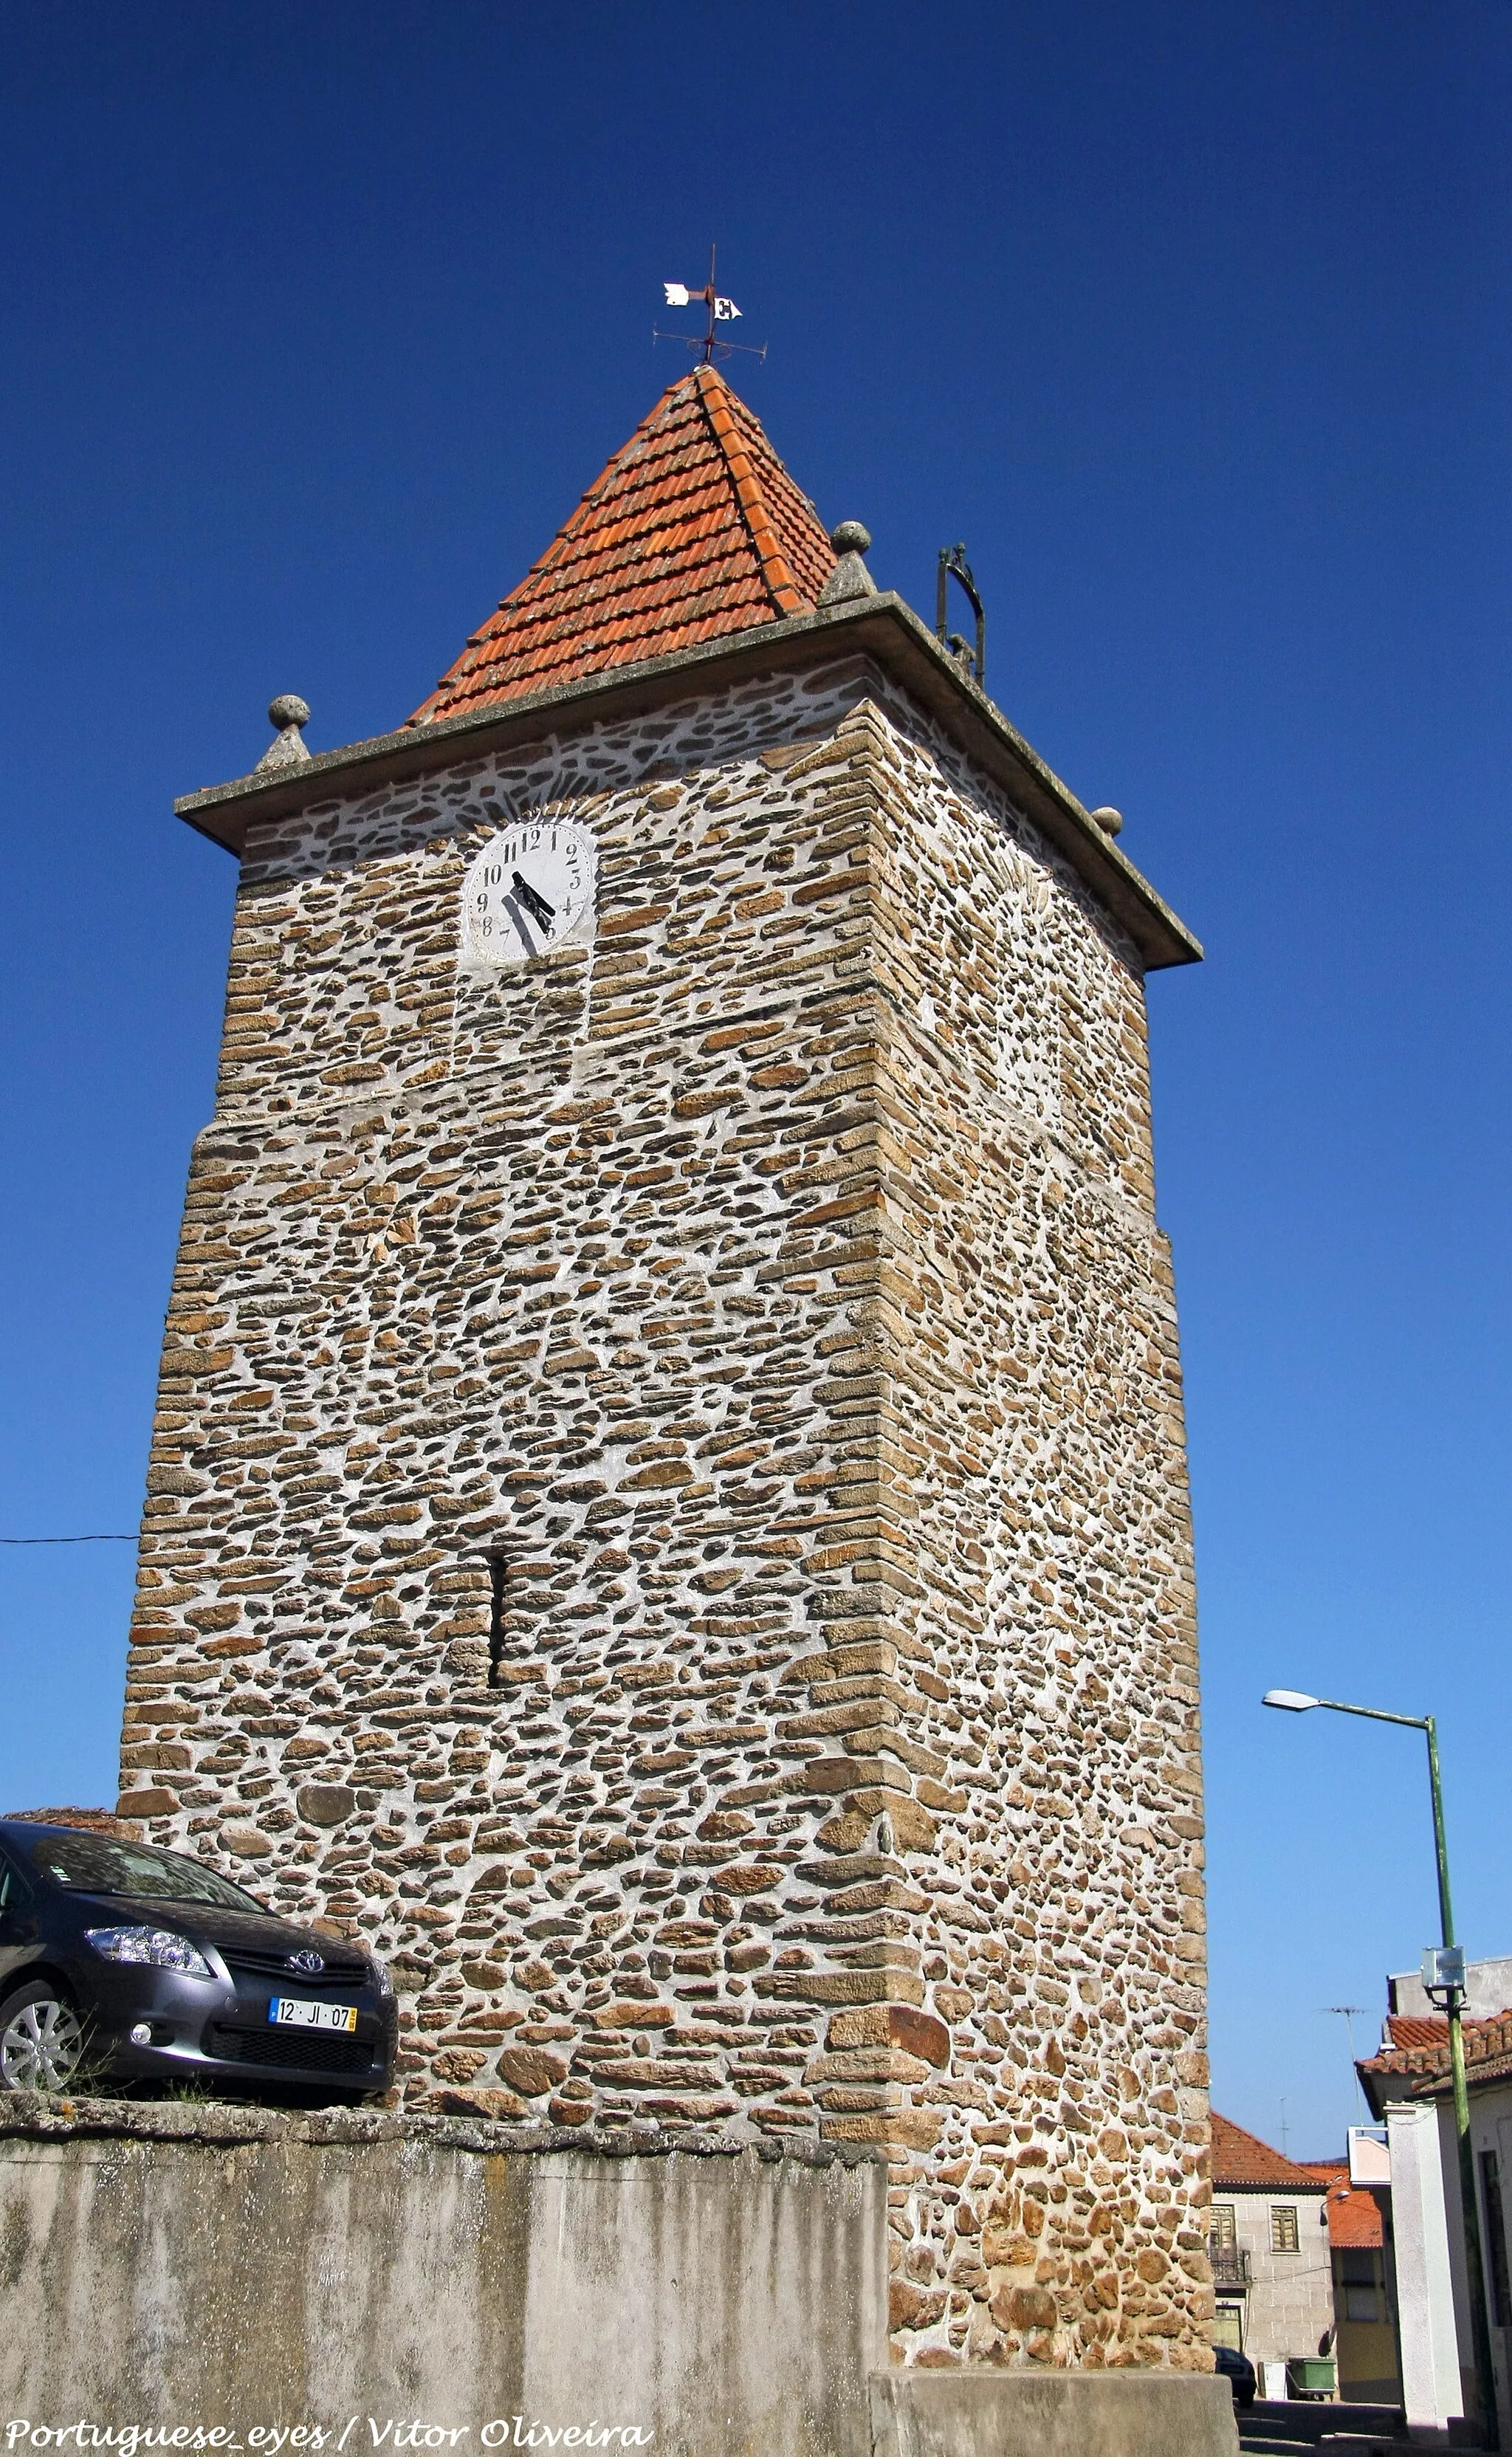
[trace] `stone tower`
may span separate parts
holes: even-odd
[[[1209,2368],[1201,1805],[1194,1616],[1176,1324],[1168,1249],[1154,1217],[1143,977],[1200,950],[1111,839],[904,604],[872,586],[854,524],[830,536],[719,374],[703,365],[672,386],[418,713],[395,733],[310,758],[294,700],[260,768],[177,808],[241,860],[217,1112],[195,1145],[161,1373],[126,1708],[122,1811],[154,1836],[217,1857],[285,1911],[362,1935],[391,1961],[405,2011],[403,2090],[590,2145],[676,2135],[887,2160],[897,2360]]]

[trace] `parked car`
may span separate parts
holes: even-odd
[[[398,2036],[395,1997],[382,1963],[359,1949],[288,1922],[197,1859],[113,1834],[0,1819],[0,2089],[85,2090],[93,2079],[229,2084],[240,2093],[271,2084],[351,2099],[388,2090]]]
[[[1257,2383],[1254,2365],[1239,2349],[1218,2343],[1213,2349],[1215,2369],[1230,2380],[1234,2405],[1245,2409],[1253,2404],[1256,2396]]]

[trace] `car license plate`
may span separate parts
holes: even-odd
[[[269,2019],[272,2023],[347,2033],[356,2031],[358,2008],[286,1997],[276,1997],[269,2002]]]

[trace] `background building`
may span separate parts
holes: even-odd
[[[1327,2195],[1339,2175],[1293,2161],[1214,2110],[1212,2119],[1212,2248],[1216,2303],[1215,2334],[1219,2342],[1239,2346],[1265,2374],[1262,2395],[1283,2396],[1285,2365],[1327,2357],[1331,2352],[1336,2310]]]
[[[1334,2289],[1335,2339],[1338,2396],[1348,2403],[1398,2405],[1401,2395],[1396,2323],[1395,2282],[1389,2248],[1389,2191],[1357,2179],[1359,2163],[1356,2136],[1351,2138],[1351,2159],[1342,2172],[1333,2165],[1317,2169],[1328,2176],[1326,2207]]]
[[[1417,1985],[1395,1979],[1380,2050],[1357,2068],[1373,2110],[1384,2122],[1389,2145],[1391,2248],[1399,2330],[1402,2395],[1411,2427],[1451,2431],[1475,2410],[1475,2378],[1459,2155],[1451,2096],[1447,2021],[1441,2013],[1396,2009],[1424,2003]],[[1468,1966],[1468,2000],[1482,2009],[1502,1994],[1504,2009],[1463,2023],[1463,2037],[1501,2445],[1512,2447],[1512,2285],[1507,2256],[1512,2219],[1512,2012],[1503,1997],[1512,1964],[1504,1959]]]

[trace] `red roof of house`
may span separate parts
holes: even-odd
[[[1331,2246],[1342,2248],[1380,2248],[1384,2241],[1380,2206],[1372,2191],[1351,2186],[1346,2176],[1338,2177],[1330,2186],[1326,2204]]]
[[[1214,2187],[1229,2188],[1281,2186],[1323,2192],[1329,2178],[1340,2172],[1334,2165],[1322,2170],[1293,2161],[1215,2111],[1212,2115],[1212,2180]]]
[[[1398,2048],[1428,2047],[1446,2043],[1448,2034],[1447,2017],[1443,2015],[1414,2016],[1387,2014],[1385,2027],[1393,2045]]]
[[[477,632],[409,724],[424,724],[813,609],[837,559],[818,513],[788,474],[754,415],[713,366],[702,364],[669,387],[596,481],[541,558]]]
[[[1376,2077],[1410,2076],[1416,2084],[1412,2096],[1431,2096],[1449,2077],[1448,2025],[1444,2018],[1390,2015],[1386,2026],[1393,2043],[1372,2058],[1360,2060],[1357,2069],[1369,2092]],[[1477,2084],[1512,2076],[1512,2009],[1489,2017],[1463,2021],[1462,2034],[1467,2077]]]

